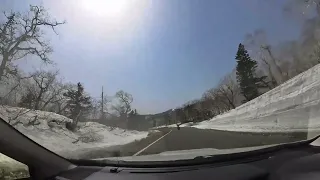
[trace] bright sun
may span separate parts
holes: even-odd
[[[128,8],[130,1],[131,0],[82,0],[81,2],[81,6],[89,13],[96,16],[114,18],[118,18],[124,15],[126,12]]]

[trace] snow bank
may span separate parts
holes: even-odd
[[[4,106],[0,106],[0,116],[12,125],[18,130],[34,141],[48,149],[60,155],[67,157],[71,153],[73,154],[82,149],[87,149],[101,147],[107,147],[124,144],[147,137],[148,132],[133,131],[110,127],[94,122],[79,123],[79,128],[75,133],[65,128],[66,122],[72,122],[72,120],[64,116],[56,114],[51,112],[37,111],[21,108]]]
[[[277,87],[251,101],[244,104],[224,114],[218,116],[208,121],[205,121],[193,126],[193,127],[205,129],[215,129],[235,131],[240,131],[263,132],[269,131],[273,132],[284,131],[306,131],[307,129],[320,130],[320,113],[318,112],[320,108],[319,104],[320,100],[320,65],[316,65],[316,66],[300,74]]]

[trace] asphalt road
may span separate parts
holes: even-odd
[[[306,133],[251,133],[235,132],[212,130],[207,129],[187,128],[182,128],[178,131],[176,128],[172,128],[170,133],[166,136],[142,152],[138,155],[154,154],[166,151],[186,150],[193,149],[209,148],[224,149],[246,147],[264,145],[282,143],[295,141],[302,140],[306,140]],[[167,131],[163,131],[164,134]]]
[[[188,127],[184,127],[179,130],[176,128],[166,128],[160,129],[160,132],[150,134],[147,138],[124,145],[120,146],[116,146],[106,149],[103,148],[83,154],[80,158],[92,159],[93,158],[100,158],[113,156],[127,156],[140,155],[155,154],[167,151],[171,151],[195,149],[208,148],[224,149],[246,147],[264,145],[282,143],[297,141],[306,139],[307,135],[306,133],[258,133],[236,132],[192,128]],[[158,140],[158,139],[164,136],[162,139]]]

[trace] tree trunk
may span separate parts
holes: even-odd
[[[263,62],[268,66],[268,72],[271,79],[271,81],[273,88],[277,86],[278,86],[278,81],[277,83],[276,79],[273,74],[271,68],[270,64],[268,63],[266,59],[262,58]]]
[[[78,124],[81,113],[81,109],[77,115],[73,120],[74,125],[78,126],[76,125]]]
[[[44,104],[41,109],[41,110],[45,110],[43,109],[51,102],[54,97],[52,94],[52,97],[44,103]]]
[[[280,75],[280,83],[277,84],[280,84],[284,82],[283,73],[280,67],[277,65],[276,60],[271,51],[269,47],[264,48],[267,50],[275,66],[275,67],[279,73]]]
[[[50,101],[49,101],[45,102],[46,103],[42,106],[41,110],[44,110],[47,105],[48,105]]]
[[[55,104],[59,105],[58,106],[58,113],[56,114],[62,114],[62,112],[66,110],[69,105],[70,104],[68,104],[63,107],[61,107],[61,104],[59,102]]]
[[[5,54],[4,53],[3,57],[0,67],[0,81],[1,81],[3,76],[4,76],[6,66],[9,59],[7,55]]]
[[[37,98],[35,103],[34,110],[39,110],[39,107],[41,99],[43,92],[43,90],[41,89],[39,94]]]
[[[236,107],[234,103],[228,99],[230,106],[231,104],[232,109],[235,109]]]

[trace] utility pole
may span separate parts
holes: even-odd
[[[102,121],[105,117],[104,116],[104,96],[103,87],[102,85],[102,89],[101,100],[101,119]]]

